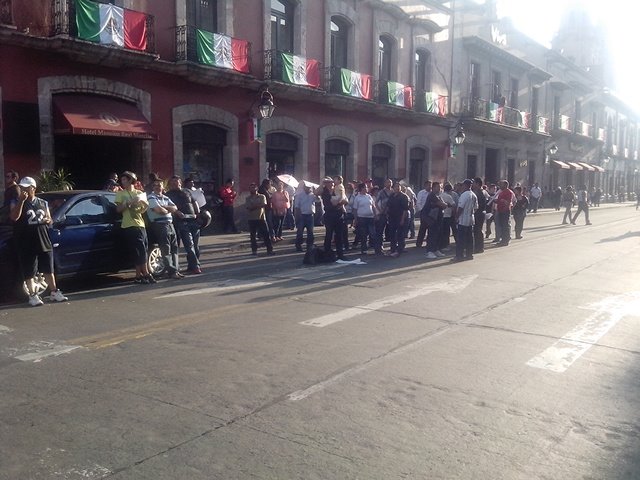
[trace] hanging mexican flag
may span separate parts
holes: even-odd
[[[561,129],[569,131],[571,130],[570,121],[570,117],[569,117],[565,115],[560,115],[560,129]]]
[[[527,129],[531,128],[531,115],[529,112],[523,111],[518,111],[518,126],[521,128]]]
[[[372,83],[372,76],[351,71],[347,69],[342,68],[340,69],[341,81],[341,92],[344,94],[363,99],[372,100],[372,91],[371,87]]]
[[[504,120],[504,107],[501,107],[498,103],[488,102],[488,119],[493,121],[502,123]]]
[[[298,85],[303,85],[319,89],[320,83],[319,63],[317,60],[309,59],[291,54],[282,52],[281,56],[283,68],[283,81]]]
[[[539,116],[537,120],[537,131],[540,132],[549,133],[549,121],[547,118]]]
[[[196,29],[197,56],[200,63],[219,67],[232,69],[240,72],[249,73],[249,42],[244,40],[235,39],[226,35],[218,34]]]
[[[131,49],[143,51],[147,49],[146,14],[118,7],[114,5],[98,3],[88,0],[76,0],[76,20],[78,31],[78,38],[106,45],[114,45]]]
[[[395,82],[389,81],[387,83],[388,99],[388,103],[390,104],[407,108],[412,108],[413,106],[412,87],[408,86]]]

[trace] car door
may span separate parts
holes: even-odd
[[[112,271],[115,253],[114,224],[107,210],[107,201],[97,192],[95,195],[84,196],[70,201],[65,213],[54,226],[51,237],[54,243],[54,251],[57,273],[64,275],[93,271],[105,272]]]

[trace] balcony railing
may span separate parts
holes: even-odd
[[[463,106],[464,114],[479,119],[506,125],[527,130],[532,130],[532,116],[529,112],[523,111],[507,106],[501,106],[500,104],[479,98],[472,99],[463,99]]]
[[[409,109],[413,109],[413,87],[404,85],[397,82],[389,81],[378,81],[378,97],[381,104],[393,105]]]
[[[559,115],[557,121],[557,128],[561,130],[570,132],[572,131],[571,124],[571,118],[565,115]]]
[[[592,137],[592,125],[582,121],[577,121],[576,124],[576,134],[578,134],[587,137]]]
[[[12,0],[0,0],[0,24],[7,25],[13,25],[12,12]]]
[[[51,17],[50,36],[64,35],[79,38],[76,17],[77,13],[75,0],[51,0]],[[121,47],[123,48],[143,51],[147,53],[155,53],[155,38],[154,17],[148,14],[126,9],[122,9],[126,12],[130,12],[136,16],[144,15],[144,34],[141,43],[142,47]],[[95,43],[101,43],[98,35]]]
[[[330,67],[326,69],[326,76],[325,83],[328,87],[329,92],[366,100],[373,100],[374,96],[374,84],[373,77],[370,75],[352,71],[344,68],[336,67]]]
[[[415,94],[415,109],[420,112],[428,113],[444,117],[447,115],[448,107],[448,96],[441,95],[434,92],[416,91]]]
[[[250,73],[251,57],[251,45],[248,41],[234,38],[221,34],[204,31],[188,25],[184,25],[176,27],[176,61],[191,61],[206,65],[233,70],[244,73]]]
[[[315,59],[311,59],[276,50],[267,50],[265,53],[265,79],[280,81],[286,83],[318,89],[321,89],[321,63]]]
[[[538,116],[537,119],[536,126],[536,130],[539,134],[540,133],[550,134],[550,121],[547,117]]]

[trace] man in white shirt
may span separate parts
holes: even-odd
[[[538,206],[542,196],[542,191],[540,188],[538,183],[534,183],[534,185],[529,189],[529,193],[530,203],[528,211],[529,212],[537,213]]]
[[[462,184],[463,193],[459,197],[456,214],[456,218],[458,226],[456,241],[456,255],[451,261],[456,262],[473,259],[474,245],[473,227],[475,223],[474,213],[478,208],[478,200],[475,194],[471,190],[473,181],[467,178]]]
[[[420,225],[418,233],[416,237],[416,247],[421,248],[425,238],[427,230],[427,226],[425,221],[423,221],[423,216],[427,215],[428,212],[424,211],[423,210],[425,204],[428,196],[431,190],[431,181],[428,180],[424,182],[424,188],[418,192],[417,196],[416,207],[416,214],[420,219]]]

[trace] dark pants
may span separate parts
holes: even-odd
[[[325,213],[324,218],[324,225],[326,230],[324,242],[324,249],[326,253],[332,250],[331,245],[334,239],[338,258],[343,257],[343,244],[342,239],[344,220],[343,214]]]
[[[537,211],[539,204],[539,198],[531,197],[530,198],[530,203],[528,211],[530,212],[537,213]]]
[[[306,227],[307,233],[306,244],[308,249],[312,248],[314,241],[314,214],[301,214],[298,219],[297,224],[296,247],[301,248],[303,240],[303,232]]]
[[[433,252],[437,251],[439,246],[440,234],[442,226],[442,219],[439,219],[430,226],[427,227],[427,243],[426,252]]]
[[[418,232],[416,238],[416,245],[418,248],[422,247],[427,231],[427,225],[423,217],[421,216],[420,224]]]
[[[382,249],[383,244],[384,240],[385,231],[387,230],[387,215],[378,215],[375,219],[376,241],[377,245]]]
[[[515,227],[515,232],[516,238],[521,238],[522,234],[524,221],[526,216],[524,212],[517,212],[519,213],[514,213],[513,216]]]
[[[152,222],[151,225],[154,237],[161,251],[166,269],[169,274],[178,272],[179,270],[178,248],[177,235],[172,223],[160,222]]]
[[[253,253],[256,253],[258,249],[257,239],[256,237],[258,233],[263,240],[266,247],[268,253],[272,253],[273,249],[271,240],[271,236],[269,235],[268,228],[266,221],[264,219],[260,220],[248,220],[251,248]]]
[[[578,202],[578,208],[571,221],[571,223],[574,223],[581,212],[584,212],[585,216],[585,223],[588,224],[590,223],[589,218],[589,207],[587,203],[585,202]]]
[[[489,218],[486,218],[486,214],[485,213],[486,223],[486,229],[485,238],[489,238],[492,232],[491,228],[491,224],[494,223],[494,218],[495,214],[491,214],[493,215]]]
[[[437,249],[442,250],[450,246],[450,239],[452,232],[455,240],[455,229],[456,225],[452,217],[444,217],[442,220],[442,226],[440,234],[439,248]]]
[[[235,224],[234,215],[234,208],[232,205],[228,206],[223,205],[222,208],[223,225],[223,229],[224,233],[237,233],[237,229]]]
[[[509,244],[511,238],[510,229],[511,231],[510,218],[510,212],[496,212],[496,238],[500,237],[500,243],[505,244]]]
[[[195,219],[188,219],[186,220],[176,221],[175,227],[177,228],[177,233],[187,255],[188,270],[194,270],[200,267],[199,260],[200,253],[199,248],[200,229]]]
[[[405,224],[400,224],[390,221],[388,225],[390,240],[390,249],[391,253],[397,252],[401,253],[405,250],[406,240],[406,234],[408,226]]]
[[[282,216],[274,214],[273,217],[273,236],[277,238],[281,238],[282,236],[282,232],[284,221],[284,215]]]
[[[474,214],[474,219],[475,223],[473,227],[474,247],[474,253],[480,253],[484,252],[484,240],[483,227],[485,222],[486,212],[478,210]]]
[[[473,226],[464,226],[458,225],[457,229],[456,246],[456,258],[461,259],[465,258],[468,259],[472,259],[474,251],[474,245]]]
[[[376,253],[380,252],[380,247],[377,241],[375,226],[373,217],[369,218],[365,217],[361,217],[357,219],[357,234],[360,241],[361,253],[366,253],[367,249],[367,237],[369,237],[369,245],[375,249]]]

